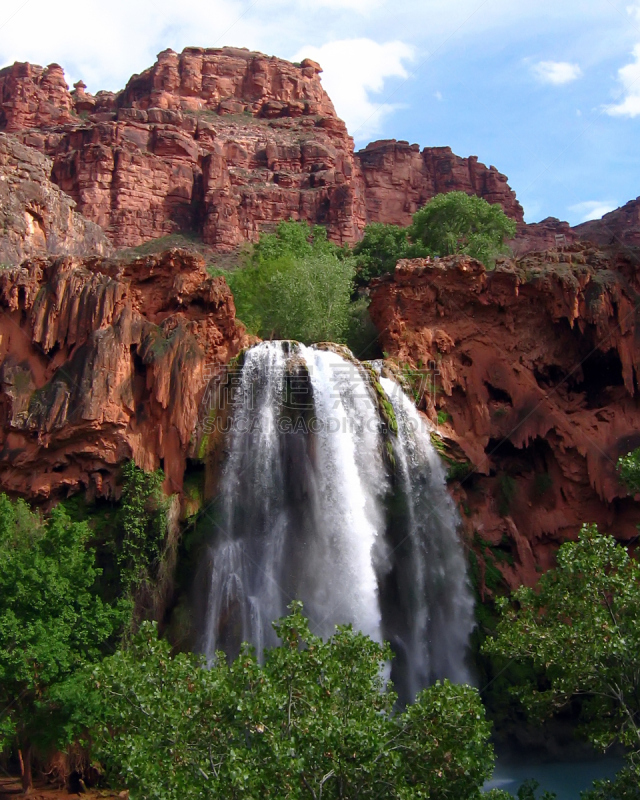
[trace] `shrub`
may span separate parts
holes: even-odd
[[[86,545],[92,531],[85,522],[72,522],[61,506],[57,507],[46,520],[33,513],[23,501],[12,502],[4,495],[0,495],[0,702],[3,712],[0,722],[0,749],[17,741],[23,764],[23,787],[29,790],[31,783],[31,756],[34,748],[48,748],[64,735],[66,719],[60,708],[56,695],[81,667],[100,658],[104,647],[124,625],[130,614],[129,604],[122,602],[111,605],[102,601],[96,592],[95,583],[100,571],[95,565],[95,551]]]

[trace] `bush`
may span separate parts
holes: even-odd
[[[373,223],[365,227],[363,239],[354,246],[353,251],[357,267],[357,283],[366,284],[372,279],[387,273],[393,272],[398,261],[403,258],[420,257],[428,254],[426,250],[419,245],[412,244],[408,238],[408,229],[395,225],[380,223]]]
[[[132,591],[153,578],[161,556],[166,536],[166,518],[167,502],[162,492],[162,484],[165,476],[161,470],[148,473],[137,467],[132,460],[123,465],[123,485],[120,508],[118,512],[118,526],[120,534],[119,550],[117,558],[122,583],[125,590]]]

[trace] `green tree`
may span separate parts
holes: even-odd
[[[527,659],[536,667],[545,671],[548,683],[544,688],[531,685],[515,690],[525,706],[537,716],[549,715],[578,696],[582,701],[581,728],[593,744],[604,749],[616,741],[640,753],[640,672],[638,658],[640,651],[640,564],[611,536],[600,534],[595,525],[585,525],[577,542],[564,543],[558,552],[557,567],[542,576],[536,590],[522,587],[513,594],[511,604],[505,597],[500,601],[501,619],[494,639],[484,643],[487,652],[514,659]],[[640,774],[633,760],[629,768],[639,778]]]
[[[32,785],[31,766],[33,748],[52,744],[63,729],[63,722],[57,715],[56,690],[81,667],[100,658],[104,645],[112,639],[127,618],[129,607],[123,603],[113,606],[103,603],[95,591],[95,581],[101,571],[95,567],[95,552],[86,546],[91,532],[86,523],[72,522],[61,507],[57,507],[45,521],[22,501],[12,502],[4,495],[0,495],[0,704],[0,750],[16,742],[22,765],[23,787],[27,791]]]
[[[238,316],[251,331],[265,338],[291,338],[307,343],[322,341],[344,342],[350,320],[349,310],[355,266],[353,260],[342,250],[327,240],[326,230],[321,226],[310,228],[307,224],[289,221],[280,223],[274,234],[263,234],[253,249],[246,265],[239,269],[225,274],[234,295]]]
[[[412,244],[408,238],[408,229],[395,225],[380,223],[373,223],[366,226],[364,232],[362,240],[354,246],[353,251],[357,267],[357,283],[366,284],[372,279],[387,273],[392,273],[398,261],[403,258],[416,257],[427,254],[424,248]]]
[[[476,689],[440,682],[419,695],[415,704],[402,713],[393,713],[396,696],[383,682],[383,666],[390,656],[389,649],[344,626],[327,642],[313,636],[297,602],[289,616],[274,624],[283,645],[267,652],[262,667],[247,647],[231,665],[222,655],[206,670],[201,659],[191,654],[171,655],[168,643],[158,639],[154,626],[145,623],[131,645],[105,660],[93,670],[93,684],[101,699],[102,719],[92,733],[101,757],[137,798],[278,798],[363,798],[432,798],[480,798],[480,788],[491,771],[494,757],[488,739],[489,729]]]
[[[463,192],[456,191],[436,196],[414,215],[412,224],[408,230],[408,234],[413,243],[422,245],[429,254],[440,257],[457,253],[464,253],[480,260],[488,267],[492,265],[498,255],[509,252],[504,240],[514,238],[516,231],[516,223],[507,217],[499,204],[491,204],[476,195],[468,195]]]

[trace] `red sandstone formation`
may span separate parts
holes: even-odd
[[[117,247],[132,246],[178,231],[195,231],[218,250],[230,250],[242,242],[255,239],[262,228],[290,217],[327,225],[330,237],[339,243],[357,241],[366,222],[410,223],[412,213],[437,193],[461,189],[502,205],[511,217],[522,222],[522,210],[504,175],[479,163],[475,157],[459,158],[448,148],[427,148],[421,153],[417,145],[393,141],[375,142],[354,156],[353,143],[319,80],[320,67],[309,59],[298,65],[241,49],[188,48],[179,55],[170,50],[161,53],[154,66],[130,80],[123,92],[90,95],[80,80],[69,93],[60,68],[18,64],[0,71],[1,128],[20,133],[22,141],[54,158],[52,179],[77,202],[80,213],[102,226]]]
[[[519,223],[516,238],[508,243],[515,257],[521,257],[527,253],[555,249],[564,249],[573,244],[580,238],[574,229],[566,222],[550,216],[538,223]]]
[[[507,178],[494,167],[487,168],[484,164],[479,163],[477,157],[462,158],[453,154],[449,147],[425,148],[421,153],[418,145],[403,141],[387,140],[372,143],[356,154],[363,177],[367,222],[391,223],[404,226],[410,225],[414,213],[437,194],[453,191],[462,191],[482,197],[492,204],[497,203],[501,204],[506,214],[519,222],[523,221],[523,210],[507,182]]]
[[[86,488],[90,496],[114,494],[118,465],[129,457],[146,470],[164,466],[169,493],[181,490],[187,455],[191,453],[200,400],[207,379],[248,342],[242,328],[236,325],[233,298],[223,278],[209,278],[200,257],[173,249],[160,256],[141,258],[125,263],[97,258],[81,260],[73,257],[26,260],[21,267],[0,272],[0,490],[42,501]]]
[[[0,133],[0,264],[16,264],[28,256],[53,254],[92,255],[107,255],[111,250],[111,245],[100,227],[84,218],[74,210],[75,202],[49,180],[51,169],[51,160],[17,141],[14,137]]]
[[[458,490],[469,535],[481,549],[491,546],[497,554],[497,563],[510,585],[536,582],[538,572],[552,565],[556,546],[577,533],[582,522],[593,521],[625,541],[637,535],[640,511],[616,478],[617,457],[640,445],[640,410],[637,388],[640,377],[640,332],[637,320],[637,262],[624,251],[606,253],[574,244],[565,251],[537,253],[516,261],[505,261],[492,272],[468,257],[400,262],[393,276],[378,281],[372,291],[371,315],[380,332],[382,348],[396,360],[413,366],[435,364],[437,389],[435,405],[427,409],[435,422],[435,408],[448,412],[451,421],[440,430],[461,449],[476,471]]]
[[[27,63],[16,63],[12,66],[0,70],[0,128],[10,133],[32,128],[46,127],[73,122],[73,105],[64,76],[63,68],[56,64],[52,64],[45,68]]]
[[[364,204],[356,181],[353,143],[320,83],[320,67],[309,59],[299,65],[234,48],[211,49],[187,48],[181,55],[165,50],[153,67],[132,78],[122,93],[89,95],[80,81],[70,94],[58,69],[15,65],[0,72],[0,92],[4,108],[0,128],[20,132],[23,141],[54,158],[52,179],[77,202],[80,213],[102,226],[116,246],[133,246],[176,231],[197,231],[215,248],[226,251],[247,240],[255,239],[261,229],[289,217],[327,225],[331,237],[338,242],[355,240],[364,226]]]
[[[600,245],[631,246],[640,246],[640,196],[620,208],[606,214],[599,220],[595,220],[580,224],[573,229],[582,240],[588,240]]]

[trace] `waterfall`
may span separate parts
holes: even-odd
[[[382,379],[398,421],[398,436],[385,429],[370,376],[360,365],[330,350],[288,342],[264,342],[248,350],[233,391],[231,427],[226,440],[228,451],[219,484],[219,508],[208,556],[209,581],[206,620],[202,648],[209,659],[220,649],[234,657],[242,641],[253,643],[260,658],[264,648],[278,644],[271,622],[284,614],[290,600],[301,599],[313,633],[328,638],[337,624],[350,623],[377,641],[390,640],[396,656],[390,673],[402,699],[408,699],[435,678],[468,679],[463,661],[474,610],[458,536],[456,511],[446,489],[443,471],[420,415],[394,382]]]
[[[402,671],[407,694],[412,697],[421,688],[442,677],[461,683],[471,682],[465,661],[470,633],[475,625],[473,596],[467,576],[465,556],[457,534],[459,519],[456,507],[446,488],[445,475],[441,460],[431,441],[430,432],[424,419],[397,383],[381,377],[381,383],[394,408],[399,432],[394,445],[397,485],[389,529],[394,548],[394,586],[390,586],[391,624],[384,634],[395,646],[396,658],[407,661]]]

